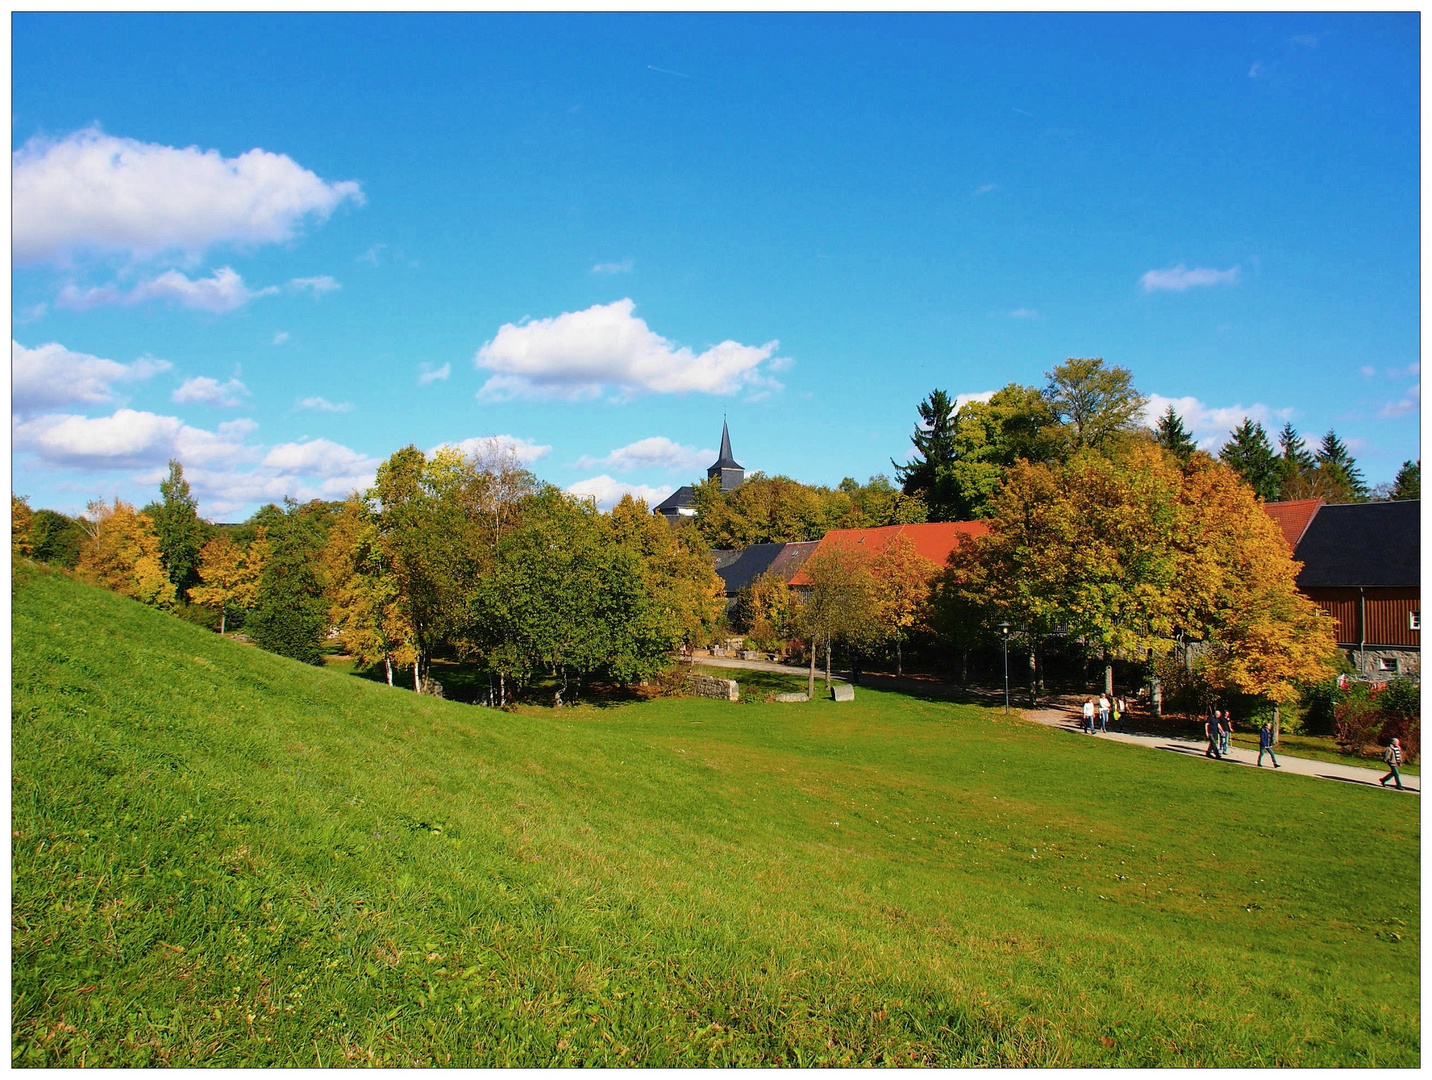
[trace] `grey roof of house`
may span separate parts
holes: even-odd
[[[694,488],[688,485],[680,487],[659,504],[653,508],[653,513],[693,506],[694,500]]]
[[[1324,505],[1315,515],[1298,544],[1294,557],[1304,565],[1296,580],[1299,587],[1420,587],[1420,500]]]
[[[741,549],[712,551],[716,572],[723,580],[727,595],[733,595],[751,584],[759,575],[767,570],[776,558],[787,545],[783,543],[763,543],[749,546]]]

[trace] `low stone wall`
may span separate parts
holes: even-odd
[[[739,687],[735,680],[693,674],[688,677],[685,688],[687,693],[697,696],[733,701],[739,700]]]

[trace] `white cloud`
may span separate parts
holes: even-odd
[[[608,468],[621,472],[628,472],[636,469],[659,468],[675,470],[702,469],[716,459],[717,451],[683,446],[667,438],[658,436],[646,438],[617,449],[600,459],[584,456],[575,463],[581,469]]]
[[[1288,39],[1290,43],[1311,49],[1316,49],[1319,44],[1319,38],[1316,34],[1306,33],[1293,36]]]
[[[173,457],[185,462],[234,461],[252,457],[252,451],[244,445],[244,438],[257,427],[251,420],[238,420],[220,424],[217,433],[191,427],[178,418],[122,408],[110,416],[93,419],[77,415],[49,414],[11,426],[15,450],[30,452],[46,464],[91,469],[122,469],[161,464]]]
[[[1420,407],[1420,381],[1410,386],[1404,393],[1403,397],[1396,401],[1388,403],[1381,411],[1381,415],[1385,417],[1396,417],[1419,411]]]
[[[238,407],[244,404],[244,400],[249,394],[247,387],[237,379],[231,379],[222,384],[213,378],[200,376],[188,379],[171,394],[171,400],[180,404],[205,404],[217,407]]]
[[[12,409],[19,415],[70,405],[109,403],[114,397],[113,384],[145,380],[172,367],[167,361],[143,357],[130,365],[71,351],[56,343],[45,344],[31,350],[12,340]]]
[[[697,354],[652,332],[643,320],[633,315],[634,303],[630,298],[520,325],[503,324],[494,339],[481,347],[474,359],[476,367],[494,372],[477,394],[480,400],[500,401],[518,397],[553,397],[575,400],[598,398],[608,386],[625,397],[644,392],[732,394],[745,389],[779,389],[781,385],[759,370],[779,346],[774,340],[756,348],[728,340]]]
[[[1260,61],[1254,61],[1248,72],[1248,78],[1255,79],[1262,78],[1268,73],[1269,69],[1267,65]]]
[[[333,403],[320,396],[311,396],[297,401],[297,407],[302,409],[334,413],[343,413],[351,411],[355,407],[350,403]]]
[[[955,399],[954,406],[954,411],[958,411],[962,406],[969,402],[987,402],[992,398],[996,391],[991,390],[982,392],[958,394]]]
[[[375,471],[380,461],[326,439],[318,438],[303,442],[287,443],[273,447],[263,458],[262,465],[285,473],[327,477],[343,477]]]
[[[475,456],[481,460],[509,457],[526,466],[549,454],[553,448],[549,445],[539,445],[532,441],[507,434],[474,437],[453,443],[443,444],[428,451],[430,455],[445,445],[455,449],[465,457]]]
[[[1366,380],[1374,377],[1377,373],[1375,367],[1369,365],[1365,365],[1359,368],[1360,375]]]
[[[290,334],[286,331],[280,331],[275,334],[272,342],[274,346],[285,344],[290,338]]]
[[[1036,319],[1042,317],[1036,309],[1018,308],[1009,312],[1009,317],[1023,320]]]
[[[1191,396],[1171,398],[1151,393],[1142,418],[1148,428],[1155,428],[1158,420],[1171,404],[1200,449],[1215,453],[1227,439],[1230,433],[1247,418],[1263,425],[1272,441],[1283,422],[1291,418],[1293,410],[1289,408],[1275,409],[1260,403],[1245,407],[1240,404],[1226,407],[1211,407]]]
[[[1235,265],[1227,270],[1218,270],[1210,268],[1200,268],[1188,269],[1181,263],[1174,267],[1164,270],[1149,270],[1139,280],[1145,294],[1160,291],[1184,291],[1188,288],[1237,283],[1240,276],[1240,267]]]
[[[427,385],[436,381],[443,381],[449,378],[451,371],[451,364],[446,362],[439,368],[429,370],[428,365],[424,363],[418,377],[418,385]]]
[[[355,261],[360,261],[365,262],[373,266],[379,265],[381,253],[388,245],[385,243],[378,243],[373,245],[361,255],[357,256]]]
[[[987,183],[980,186],[974,190],[973,195],[977,197],[999,190],[999,184]]]
[[[177,270],[169,270],[126,291],[113,284],[81,290],[72,284],[65,286],[55,302],[59,306],[81,311],[98,306],[112,304],[131,306],[153,300],[172,300],[184,307],[216,313],[231,311],[257,298],[279,292],[272,286],[256,290],[247,289],[238,273],[226,266],[219,269],[209,278],[191,279]]]
[[[595,274],[607,276],[631,272],[634,268],[634,261],[630,258],[617,262],[608,262],[595,264],[590,271]]]
[[[294,292],[311,291],[315,299],[327,293],[341,289],[341,284],[331,276],[325,275],[291,279],[286,285],[287,289]]]
[[[672,487],[656,487],[640,484],[634,485],[618,481],[607,475],[602,475],[571,484],[566,490],[568,494],[595,499],[597,506],[602,509],[611,509],[626,493],[645,501],[648,507],[654,506],[676,489]]]
[[[111,136],[92,126],[60,139],[34,138],[12,153],[12,256],[17,263],[59,260],[84,252],[120,252],[140,257],[180,251],[194,258],[216,243],[248,247],[291,240],[307,220],[323,221],[345,200],[360,205],[365,201],[358,182],[327,182],[284,155],[255,148],[234,158],[223,158],[217,150],[172,147]]]

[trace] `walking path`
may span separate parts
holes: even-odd
[[[993,704],[1003,693],[960,688],[925,676],[897,676],[866,672],[861,675],[862,684],[898,691],[929,694]],[[1297,757],[1280,753],[1278,759],[1283,771],[1377,788],[1387,769],[1380,767],[1364,767]],[[1207,746],[1206,740],[1191,740],[1174,736],[1111,730],[1092,737],[1158,749],[1203,759]],[[1014,710],[1030,721],[1082,735],[1080,709],[1083,698],[1071,698],[1040,710],[1024,708]],[[768,671],[805,676],[809,669],[774,662],[692,656],[689,661],[712,667]],[[1235,764],[1247,767],[1257,767],[1257,751],[1231,745],[1222,763],[1208,758],[1209,764]],[[1420,794],[1420,777],[1403,773],[1402,780],[1407,793]],[[833,678],[849,682],[850,672],[832,672]],[[817,677],[823,679],[823,670],[818,668]],[[1272,772],[1271,763],[1263,766]]]
[[[1248,767],[1257,767],[1258,753],[1253,750],[1232,745],[1222,762],[1204,757],[1207,747],[1207,739],[1191,740],[1172,736],[1110,730],[1090,736],[1082,732],[1081,700],[1060,707],[1035,710],[1019,710],[1024,717],[1034,722],[1065,730],[1073,734],[1144,746],[1186,755],[1206,760],[1212,765],[1236,764]],[[1381,776],[1388,771],[1384,768],[1369,768],[1278,754],[1278,759],[1283,771],[1377,788]],[[1407,792],[1420,794],[1420,777],[1403,774],[1402,781]],[[1265,763],[1264,768],[1271,770],[1273,765]],[[1388,790],[1396,791],[1395,787],[1389,785]]]

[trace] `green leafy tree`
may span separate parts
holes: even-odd
[[[29,531],[30,555],[36,560],[73,569],[79,560],[80,554],[88,535],[80,521],[48,509],[41,509],[34,512]]]
[[[1071,450],[1102,449],[1135,428],[1148,400],[1134,388],[1130,370],[1117,366],[1106,367],[1102,358],[1070,358],[1046,375],[1048,381],[1044,393],[1052,412],[1065,424]]]
[[[260,577],[254,607],[244,628],[250,639],[264,649],[308,664],[322,664],[323,644],[329,627],[326,583],[323,578],[321,556],[334,513],[334,506],[316,500],[303,505],[287,499],[284,510],[277,519],[267,514],[266,534],[270,548]]]
[[[399,583],[385,559],[375,515],[361,499],[354,497],[345,502],[334,523],[323,552],[323,562],[328,584],[329,618],[346,653],[365,666],[383,663],[388,686],[394,685],[394,666],[414,668],[414,691],[422,689],[412,631],[399,602]]]
[[[1231,434],[1230,438],[1219,451],[1219,459],[1241,477],[1258,496],[1265,500],[1277,499],[1279,492],[1279,479],[1278,464],[1262,425],[1245,416],[1243,421]]]
[[[1157,421],[1156,432],[1156,439],[1160,446],[1171,453],[1180,461],[1186,463],[1197,448],[1196,443],[1185,428],[1182,420],[1171,403]]]
[[[651,513],[644,501],[625,494],[605,519],[614,542],[634,552],[640,561],[647,590],[665,623],[665,632],[675,640],[685,641],[690,646],[710,641],[724,608],[724,585],[713,569],[708,547],[699,531],[687,524],[673,528],[663,519]]]
[[[186,598],[190,588],[199,583],[200,552],[207,538],[208,529],[197,515],[197,504],[179,461],[170,460],[168,476],[160,484],[161,502],[148,504],[144,511],[154,522],[166,571],[180,598]]]
[[[30,507],[26,497],[17,496],[12,493],[12,558],[30,557],[33,551],[31,533],[35,514]]]
[[[880,635],[874,576],[871,567],[872,557],[866,550],[848,543],[828,543],[823,545],[804,563],[803,572],[808,580],[795,616],[797,627],[809,642],[810,660],[808,695],[813,697],[817,657],[823,649],[826,660],[826,685],[830,684],[832,645],[840,640],[858,650],[869,647]]]

